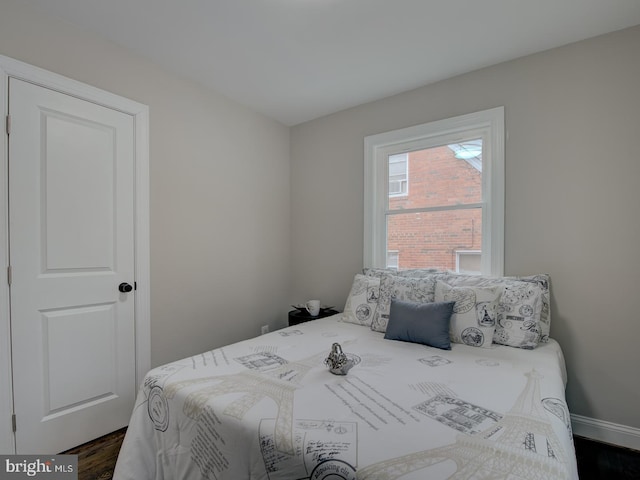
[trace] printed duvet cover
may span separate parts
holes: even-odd
[[[577,472],[568,410],[564,395],[566,378],[562,351],[553,339],[532,351],[497,345],[489,349],[453,344],[451,351],[386,339],[367,327],[341,322],[338,315],[287,328],[155,368],[148,373],[141,387],[114,474],[114,480],[190,480],[403,479],[577,479]],[[345,376],[333,375],[323,363],[335,341],[356,365]]]

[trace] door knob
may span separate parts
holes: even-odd
[[[133,289],[133,287],[129,284],[125,282],[124,282],[119,285],[118,290],[123,293],[127,293],[132,291]]]

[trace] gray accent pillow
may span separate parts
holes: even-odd
[[[422,344],[446,350],[451,350],[449,330],[450,330],[450,322],[455,302],[441,302],[419,303],[391,300],[389,319],[384,338]]]

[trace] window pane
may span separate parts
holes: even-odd
[[[398,267],[398,260],[399,260],[397,251],[388,251],[387,254],[387,260],[386,267],[389,268],[393,268],[397,269]]]
[[[408,179],[407,181],[408,173],[408,153],[403,153],[401,154],[396,154],[388,156],[388,168],[389,188],[388,193],[390,197],[401,195],[406,195],[407,193]]]
[[[462,273],[473,274],[481,274],[481,252],[459,251],[457,254],[457,265],[456,272]]]
[[[397,186],[391,187],[392,178],[396,181],[395,175],[401,164],[396,157],[401,155],[389,155],[389,174],[390,184],[388,204],[389,210],[443,206],[479,203],[482,201],[482,139],[476,139],[467,142],[425,149],[408,153],[408,173],[407,177],[409,187],[402,190]],[[396,196],[400,192],[409,194],[402,196]]]
[[[398,263],[397,268],[401,269],[416,268],[435,268],[451,270],[456,270],[456,262],[459,251],[472,251],[481,252],[482,244],[482,208],[455,210],[388,215],[387,220],[387,251],[397,252]]]

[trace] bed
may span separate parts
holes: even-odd
[[[293,326],[152,369],[142,384],[114,473],[114,480],[262,479],[267,480],[322,479],[577,479],[577,472],[569,415],[565,398],[566,370],[560,345],[543,333],[539,318],[544,306],[529,305],[539,324],[534,327],[515,315],[506,289],[514,283],[528,283],[529,292],[540,280],[509,279],[480,285],[477,277],[464,287],[465,278],[429,273],[430,277],[395,277],[390,287],[386,271],[357,275],[343,313]],[[478,335],[457,336],[449,330],[455,325],[450,317],[447,329],[451,334],[449,348],[430,345],[432,338],[391,339],[400,310],[430,304],[446,308],[465,305],[459,291],[444,291],[446,301],[438,302],[444,280],[450,289],[471,289],[479,300],[473,310],[480,329],[488,311],[481,290],[499,290],[500,298],[489,303],[489,313],[497,312],[493,329],[517,327],[528,334],[537,329],[538,344],[533,348],[504,344],[505,332],[478,347]],[[325,362],[334,344],[339,345],[350,367],[345,375],[332,374]],[[465,324],[459,308],[450,314],[458,325]],[[409,325],[400,334],[420,337]],[[518,308],[528,300],[520,292]]]

